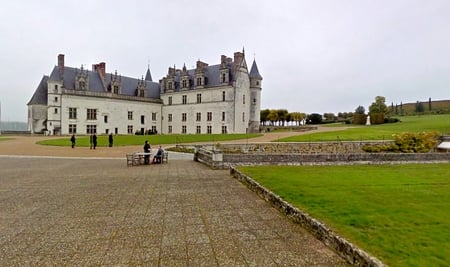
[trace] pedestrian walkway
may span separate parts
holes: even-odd
[[[122,266],[326,266],[346,266],[346,262],[298,225],[293,223],[229,175],[228,170],[212,170],[202,164],[189,160],[170,159],[168,164],[127,168],[125,159],[62,158],[20,157],[9,156],[0,158],[0,261],[3,266]]]

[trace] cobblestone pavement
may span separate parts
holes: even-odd
[[[346,262],[298,225],[291,222],[268,204],[230,176],[227,170],[213,170],[191,160],[169,160],[169,164],[133,167],[127,168],[125,159],[36,157],[22,156],[0,156],[0,266],[7,266],[325,266],[346,266]]]

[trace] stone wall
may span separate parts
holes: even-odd
[[[313,234],[315,237],[323,242],[343,257],[350,263],[356,266],[385,266],[381,261],[365,252],[343,238],[340,237],[322,223],[311,217],[306,213],[296,208],[259,184],[249,177],[243,174],[234,168],[231,168],[230,172],[232,176],[247,186],[248,188],[256,193],[263,199],[270,203],[274,207],[284,214],[294,222],[299,224]]]

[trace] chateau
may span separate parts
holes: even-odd
[[[157,82],[153,81],[149,67],[142,78],[134,78],[118,75],[117,71],[107,74],[105,62],[92,65],[92,70],[88,70],[83,67],[77,68],[65,66],[63,54],[58,55],[57,64],[49,75],[44,75],[28,104],[28,127],[31,133],[43,133],[53,135],[82,134],[133,134],[137,133],[194,134],[246,133],[259,131],[261,88],[262,77],[254,60],[249,73],[244,52],[234,52],[234,58],[222,55],[219,64],[209,66],[206,62],[197,61],[195,69],[169,67],[167,75]]]

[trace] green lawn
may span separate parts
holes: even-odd
[[[338,140],[345,141],[374,140],[391,140],[393,134],[397,134],[405,132],[419,132],[436,131],[442,134],[450,134],[450,114],[445,114],[441,115],[412,116],[398,117],[402,121],[399,123],[394,123],[366,126],[361,126],[340,124],[343,127],[352,127],[349,129],[339,129],[336,124],[329,125],[336,130],[331,132],[326,132],[314,133],[290,137],[277,140],[275,141],[288,142],[299,142],[322,141],[334,141]],[[328,127],[324,125],[320,127]]]
[[[450,164],[412,164],[410,165],[380,165],[328,166],[277,166],[239,167],[239,169],[284,199],[325,223],[339,234],[391,266],[448,266],[450,255]]]
[[[0,137],[0,141],[12,140],[11,139],[13,138],[5,137]]]
[[[206,142],[216,143],[222,141],[243,139],[261,136],[261,134],[211,134],[189,135],[173,134],[175,135],[148,135],[144,136],[140,135],[120,135],[114,136],[114,146],[143,145],[145,140],[149,140],[150,144],[154,145],[165,144],[178,144],[183,143]],[[65,137],[67,138],[49,139],[38,142],[38,144],[44,145],[63,146],[71,146],[70,136]],[[89,146],[89,136],[76,136],[76,146],[82,146],[86,147]],[[108,135],[98,135],[98,146],[108,146]]]

